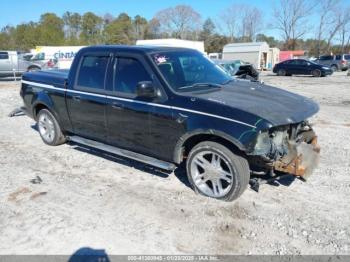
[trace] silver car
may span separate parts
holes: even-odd
[[[40,65],[37,64],[30,61],[26,61],[23,56],[16,51],[0,51],[0,77],[11,77],[16,75],[17,76],[23,74],[24,72],[40,70],[41,69]]]
[[[346,71],[350,66],[350,54],[344,54],[340,55],[325,55],[321,56],[316,60],[313,62],[330,67],[333,71],[339,71],[337,70]]]

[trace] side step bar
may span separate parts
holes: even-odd
[[[161,169],[166,170],[172,171],[176,169],[176,165],[171,163],[156,159],[156,158],[151,157],[140,154],[123,149],[118,148],[113,146],[98,142],[78,136],[69,136],[67,141],[70,141],[87,146],[118,155],[124,157],[132,159],[149,165],[154,166]]]

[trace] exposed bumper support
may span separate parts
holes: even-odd
[[[274,162],[273,166],[274,170],[280,171],[286,173],[292,174],[296,176],[299,176],[305,179],[312,174],[313,170],[317,167],[319,160],[320,147],[317,143],[317,137],[315,136],[310,143],[301,142],[298,146],[290,142],[289,149],[289,154],[284,157],[280,160]]]

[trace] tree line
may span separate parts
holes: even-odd
[[[272,47],[277,47],[283,50],[294,50],[299,49],[308,50],[310,55],[318,55],[325,53],[350,52],[350,6],[343,6],[341,0],[279,0],[273,8],[273,15],[265,18],[263,10],[248,4],[234,4],[228,7],[215,17],[205,19],[189,5],[180,5],[160,10],[149,20],[139,15],[131,17],[126,13],[121,13],[116,16],[108,13],[102,16],[97,15],[92,12],[81,14],[74,12],[66,12],[60,17],[53,13],[42,14],[38,22],[23,23],[16,26],[6,26],[0,30],[0,49],[27,50],[42,45],[84,45],[107,44],[133,44],[140,39],[174,38],[204,41],[206,52],[221,52],[224,44],[237,42],[266,41]],[[264,34],[267,29],[273,29],[280,32],[280,39]],[[315,36],[308,39],[304,38],[313,34]]]

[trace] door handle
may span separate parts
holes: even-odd
[[[80,102],[81,101],[81,97],[79,96],[73,96],[73,100]]]
[[[112,108],[120,110],[123,109],[123,104],[117,102],[113,102],[112,104]]]

